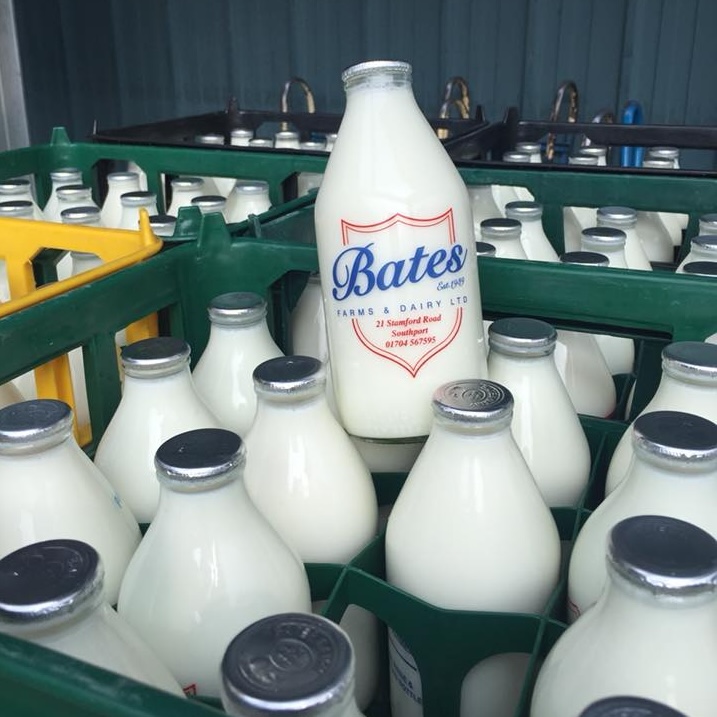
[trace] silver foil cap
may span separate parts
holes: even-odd
[[[566,264],[589,266],[609,266],[609,259],[605,255],[597,252],[585,251],[564,252],[560,257],[560,262]]]
[[[138,181],[139,177],[139,173],[132,171],[122,171],[118,172],[112,172],[107,175],[107,179],[109,183],[118,184],[129,182],[133,182]]]
[[[580,147],[579,154],[594,156],[599,158],[603,158],[607,156],[607,147],[600,145],[596,145],[591,145]]]
[[[689,262],[683,266],[683,271],[685,274],[689,274],[701,276],[713,277],[717,276],[717,261],[697,261],[693,262]]]
[[[195,142],[202,144],[215,145],[224,145],[224,135],[217,133],[206,133],[195,136]]]
[[[89,186],[81,184],[73,184],[60,187],[56,190],[57,197],[61,202],[66,201],[74,201],[87,199],[91,199],[91,189]]]
[[[700,234],[712,234],[717,233],[717,213],[708,213],[699,217],[699,228]]]
[[[615,696],[602,699],[589,705],[578,717],[687,717],[683,713],[663,704],[646,698],[630,696]]]
[[[634,585],[654,595],[660,596],[687,597],[707,593],[714,593],[717,585],[717,542],[709,533],[690,523],[672,517],[649,515],[639,515],[622,520],[613,527],[608,537],[607,558],[608,566],[615,573]]]
[[[637,214],[635,210],[629,207],[615,206],[606,206],[598,209],[596,214],[598,223],[621,228],[624,227],[629,228],[634,227],[637,221]]]
[[[632,445],[636,455],[653,462],[678,466],[693,472],[703,472],[717,470],[717,424],[705,418],[689,413],[665,410],[646,413],[636,419],[632,427]]]
[[[153,192],[145,191],[134,191],[121,194],[120,201],[123,207],[145,207],[154,205],[156,201],[156,196]]]
[[[244,326],[253,325],[264,320],[267,314],[267,303],[260,295],[250,292],[231,292],[216,296],[210,302],[208,309],[210,321],[214,324],[228,326]]]
[[[717,346],[710,343],[695,341],[684,341],[670,343],[662,350],[662,371],[679,380],[691,380],[703,383],[717,384]]]
[[[175,435],[160,445],[155,455],[155,466],[160,483],[169,486],[173,489],[187,492],[208,489],[236,479],[237,475],[235,471],[244,467],[246,460],[246,450],[242,439],[235,433],[229,430],[213,428],[205,428],[192,430]]]
[[[642,163],[642,167],[645,168],[652,169],[669,170],[674,168],[674,164],[673,160],[656,157],[649,157],[644,159]]]
[[[104,572],[97,551],[88,544],[77,540],[55,539],[35,543],[21,548],[0,559],[0,623],[16,625],[35,623],[74,613],[84,608],[95,605],[102,592]]]
[[[0,195],[11,195],[25,193],[30,191],[30,181],[23,178],[16,178],[12,179],[0,180]]]
[[[713,256],[717,260],[717,235],[705,234],[707,235],[699,235],[691,239],[690,250],[700,254]]]
[[[249,141],[248,146],[252,147],[265,148],[273,148],[273,140],[264,138],[254,138]]]
[[[82,173],[80,169],[67,167],[69,168],[60,168],[50,172],[50,177],[53,182],[80,183],[82,180]]]
[[[568,164],[578,166],[597,166],[599,161],[597,156],[582,153],[578,153],[580,154],[573,155],[568,158]]]
[[[191,352],[189,344],[182,339],[174,337],[153,337],[128,344],[121,349],[121,362],[126,376],[152,379],[171,375],[183,370],[189,363]]]
[[[202,177],[194,176],[181,176],[171,179],[171,185],[173,189],[187,190],[198,189],[204,185],[204,180]]]
[[[268,195],[269,191],[269,183],[263,180],[237,180],[233,190],[240,194],[250,196]]]
[[[32,202],[25,200],[12,200],[0,202],[0,217],[21,218],[28,218],[34,216],[34,210]]]
[[[514,201],[506,204],[505,211],[506,217],[524,222],[527,221],[537,221],[542,217],[543,209],[542,205],[536,202],[524,201]]]
[[[286,397],[314,395],[323,391],[327,380],[325,368],[320,360],[309,356],[294,355],[292,356],[282,356],[267,360],[257,366],[253,372],[253,379],[255,392],[260,395],[281,396]]]
[[[475,245],[476,256],[495,256],[496,252],[496,247],[492,244],[487,242],[477,241],[476,240]]]
[[[494,321],[489,328],[488,335],[490,350],[506,355],[520,357],[537,357],[544,356],[554,353],[557,339],[557,333],[554,327],[548,323],[540,320],[524,317],[510,317]]]
[[[61,211],[61,219],[63,224],[88,225],[98,225],[100,222],[100,209],[95,206],[82,206],[69,208]]]
[[[274,136],[275,142],[278,140],[280,142],[286,141],[293,142],[298,142],[300,137],[299,132],[292,130],[283,130],[276,132]]]
[[[515,147],[515,151],[520,152],[526,153],[530,155],[535,154],[540,154],[541,150],[541,145],[537,142],[530,142],[526,141],[516,143]]]
[[[225,652],[221,666],[223,707],[227,713],[247,717],[260,717],[268,714],[306,716],[324,714],[348,698],[353,689],[354,679],[354,660],[353,649],[347,635],[335,624],[320,616],[301,613],[285,613],[264,618],[248,626],[231,641]]]
[[[237,141],[247,141],[253,138],[254,135],[254,131],[250,129],[240,128],[236,128],[231,131],[230,136],[231,139]]]
[[[672,161],[679,160],[680,151],[677,147],[661,146],[653,147],[648,150],[648,154],[650,158],[656,158],[667,159]]]
[[[606,251],[614,251],[619,250],[625,246],[627,236],[623,230],[609,226],[601,226],[597,227],[590,227],[582,230],[581,235],[581,242],[586,246],[594,247]]]
[[[149,216],[149,222],[153,233],[159,237],[169,237],[173,236],[176,225],[177,219],[175,216],[167,214],[158,214]]]
[[[61,401],[50,399],[37,399],[15,403],[0,409],[0,454],[9,455],[34,452],[41,449],[46,449],[56,445],[69,438],[72,432],[72,411],[69,405]]]
[[[325,142],[317,141],[305,141],[300,143],[300,149],[307,151],[321,152],[325,151],[326,146]]]
[[[481,221],[480,228],[482,238],[494,240],[519,238],[522,230],[522,224],[518,219],[512,218],[491,218]]]
[[[530,155],[526,152],[508,151],[502,154],[502,161],[508,163],[530,163]]]
[[[482,379],[467,379],[447,383],[439,387],[433,394],[432,403],[433,412],[437,419],[474,426],[482,426],[497,431],[504,427],[509,426],[512,418],[514,401],[511,392],[505,387],[498,383]]]
[[[191,205],[198,207],[203,214],[213,212],[219,212],[223,211],[226,205],[226,198],[219,195],[204,195],[196,197],[191,200]]]
[[[356,64],[344,70],[341,76],[345,89],[358,82],[376,75],[389,74],[396,76],[401,76],[410,81],[412,76],[412,68],[411,64],[402,61],[380,60],[374,60]]]

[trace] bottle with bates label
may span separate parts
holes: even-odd
[[[232,637],[256,620],[282,612],[311,612],[310,589],[306,572],[298,556],[283,540],[250,500],[243,479],[246,451],[238,434],[222,429],[199,429],[178,434],[163,443],[156,452],[156,471],[162,489],[157,514],[130,563],[121,587],[118,611],[144,638],[187,692],[215,698],[221,697],[221,661]]]
[[[0,632],[28,641],[179,696],[185,696],[178,683],[152,650],[139,636],[110,606],[104,593],[104,567],[97,551],[85,542],[67,539],[56,539],[34,543],[13,552],[0,559]]]
[[[386,533],[386,566],[388,582],[423,600],[444,609],[530,613],[542,612],[557,582],[560,560],[560,540],[554,520],[510,431],[514,403],[509,389],[486,379],[450,382],[437,389],[432,400],[434,423],[427,441],[403,487],[390,516]],[[461,697],[461,717],[478,714],[513,717],[530,656],[521,652],[496,654],[475,665],[464,679]],[[389,630],[389,652],[392,717],[421,717],[423,696],[420,672],[405,637]]]
[[[372,61],[353,66],[342,74],[348,100],[336,144],[329,158],[315,205],[315,223],[336,398],[343,425],[350,434],[365,438],[407,438],[427,435],[431,425],[430,397],[437,386],[451,379],[486,376],[486,365],[471,206],[463,180],[415,101],[411,85],[411,66],[406,62]]]
[[[530,712],[530,717],[604,717],[675,717],[674,710],[690,717],[713,717],[717,700],[717,682],[714,678],[714,666],[717,662],[717,542],[713,535],[693,524],[680,519],[647,513],[623,519],[612,528],[599,547],[604,578],[597,603],[559,638],[543,663],[534,688]],[[627,709],[623,711],[582,711],[597,700],[620,695],[637,695],[666,706],[662,711],[652,704],[649,711]]]

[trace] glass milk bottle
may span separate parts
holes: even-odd
[[[327,133],[325,136],[325,151],[329,153],[333,151],[334,147],[337,137],[337,133]]]
[[[420,599],[446,609],[541,613],[557,581],[560,558],[560,541],[553,518],[509,429],[514,405],[510,392],[498,384],[484,380],[465,380],[445,384],[435,391],[432,403],[435,419],[430,435],[404,485],[389,518],[386,535],[386,565],[388,581]],[[481,713],[481,704],[493,704],[495,717],[512,717],[529,656],[518,652],[493,656],[476,665],[464,680],[461,699],[461,716]],[[393,717],[422,715],[420,674],[403,636],[389,631],[389,655],[391,678],[391,705]],[[515,694],[501,689],[504,680],[517,686]],[[413,695],[403,686],[411,683]],[[487,680],[488,674],[501,679]]]
[[[72,412],[68,405],[57,400],[41,399],[18,403],[0,410],[0,556],[37,541],[58,538],[71,538],[87,542],[99,552],[106,570],[105,590],[109,603],[116,604],[121,579],[128,563],[141,538],[137,523],[105,478],[80,448],[72,435]]]
[[[555,363],[577,413],[605,418],[613,415],[616,405],[616,389],[610,370],[593,334],[578,331],[558,330],[556,348],[554,355]],[[608,259],[604,255],[590,252],[572,252],[561,255],[560,262],[566,264],[589,266],[608,266]]]
[[[652,270],[651,266],[636,230],[637,220],[637,212],[631,208],[615,206],[598,208],[596,216],[598,227],[610,227],[622,230],[626,236],[624,252],[627,268],[641,270]]]
[[[698,235],[717,234],[717,213],[711,213],[700,216],[699,221],[699,228]]]
[[[139,226],[140,209],[143,208],[151,215],[157,214],[157,199],[154,193],[147,191],[135,191],[122,194],[120,198],[122,209],[122,214],[118,228],[137,231]]]
[[[660,515],[640,515],[621,521],[610,531],[607,547],[606,578],[597,604],[559,638],[543,664],[534,689],[530,717],[573,717],[594,700],[608,696],[631,694],[661,702],[692,717],[712,717],[717,699],[717,683],[714,679],[714,666],[717,662],[717,543],[713,536],[688,522]],[[605,563],[605,543],[601,543],[600,552]]]
[[[512,433],[534,477],[536,483],[547,505],[551,507],[577,506],[587,484],[590,470],[590,450],[576,411],[558,372],[554,359],[557,333],[551,325],[535,319],[516,317],[494,321],[489,330],[489,352],[488,366],[491,379],[509,389],[514,397],[516,409],[513,416]]]
[[[684,268],[686,264],[698,261],[717,261],[717,235],[711,235],[700,235],[695,237],[690,240],[690,249],[688,253],[676,269],[676,273],[684,273]]]
[[[26,200],[9,200],[0,202],[0,219],[4,217],[30,220],[34,219],[32,203]],[[9,282],[7,272],[7,267],[5,259],[0,257],[0,301],[7,301],[11,299]]]
[[[590,145],[581,147],[578,154],[597,158],[597,166],[607,166],[607,147],[592,144]]]
[[[227,223],[237,223],[246,220],[250,214],[260,215],[271,208],[271,204],[269,196],[269,183],[262,180],[237,180],[234,188],[228,198],[225,212]]]
[[[431,425],[430,398],[435,387],[452,378],[485,375],[485,350],[481,328],[481,309],[470,202],[463,180],[415,101],[411,86],[411,66],[405,62],[373,61],[354,66],[342,73],[348,100],[336,144],[330,156],[315,206],[315,221],[335,393],[342,423],[349,433],[363,438],[395,439],[427,435]]]
[[[246,489],[253,502],[288,545],[294,549],[303,562],[348,564],[377,533],[378,507],[371,475],[353,444],[329,409],[325,396],[326,374],[321,362],[316,358],[305,356],[288,356],[267,360],[254,370],[254,385],[258,400],[256,417],[246,437],[247,460],[245,472]],[[356,647],[357,669],[356,690],[358,705],[366,708],[374,695],[378,678],[378,625],[372,614],[356,606],[349,606],[341,623]]]
[[[32,215],[34,219],[42,220],[44,218],[42,212],[36,203],[31,187],[30,180],[22,178],[0,180],[0,202],[11,201],[29,201],[33,210]]]
[[[596,221],[596,209],[589,207],[565,206],[563,210],[564,246],[566,252],[580,251],[582,230],[595,225]],[[597,157],[581,154],[568,157],[568,164],[574,166],[597,166],[598,162]]]
[[[668,410],[692,413],[717,423],[717,346],[701,342],[686,341],[671,343],[662,350],[662,376],[655,394],[639,415],[654,411]],[[623,480],[628,471],[632,458],[632,430],[629,426],[614,451],[607,474],[606,483],[606,494],[611,493]]]
[[[687,717],[684,714],[653,700],[637,697],[620,696],[601,699],[588,706],[578,717]]]
[[[492,191],[496,205],[501,209],[501,213],[505,216],[505,207],[508,203],[525,199],[518,191],[525,188],[511,185],[492,185]],[[502,160],[504,163],[517,164],[528,164],[532,162],[529,154],[524,152],[510,151],[502,154]],[[533,199],[531,195],[528,199]]]
[[[667,212],[658,212],[660,219],[669,233],[673,246],[679,246],[682,242],[682,231],[687,228],[689,216],[683,213]],[[674,169],[673,162],[671,159],[656,157],[651,154],[648,158],[643,160],[642,167],[648,169],[670,170]]]
[[[226,205],[226,201],[225,197],[218,195],[204,195],[193,198],[191,202],[191,206],[197,206],[202,214],[216,213],[220,213],[224,216]]]
[[[211,326],[208,343],[193,372],[194,386],[198,394],[224,427],[231,429],[243,437],[251,427],[256,411],[256,398],[252,373],[261,362],[283,355],[272,338],[266,322],[267,304],[261,296],[250,292],[233,292],[220,295],[211,300],[208,311]]]
[[[180,176],[171,179],[172,196],[170,205],[166,213],[177,217],[180,207],[192,206],[192,200],[198,197],[205,195],[204,186],[205,182],[203,178],[191,176]]]
[[[148,183],[147,176],[143,169],[136,162],[132,160],[127,160],[127,171],[137,174],[139,179],[139,187],[137,191],[148,191]],[[165,175],[161,175],[162,177]]]
[[[300,149],[300,137],[298,132],[289,130],[285,130],[275,133],[273,146],[278,149]]]
[[[631,438],[634,455],[623,483],[601,503],[589,517],[578,535],[572,552],[569,573],[569,616],[573,621],[596,602],[604,585],[605,575],[603,557],[605,541],[610,529],[623,518],[644,513],[673,516],[691,522],[717,537],[717,516],[713,509],[717,494],[717,424],[693,414],[674,411],[656,411],[641,415],[634,423]]]
[[[34,643],[123,676],[184,697],[182,689],[159,659],[132,628],[111,608],[104,595],[104,567],[96,550],[88,544],[77,540],[55,539],[35,543],[14,551],[0,560],[0,632]]]
[[[504,216],[503,215],[502,207],[498,207],[494,199],[491,185],[469,185],[467,188],[471,203],[475,239],[479,239],[481,235],[481,225],[483,221]]]
[[[274,147],[274,143],[272,139],[264,138],[254,138],[249,141],[249,147],[265,149],[270,149]]]
[[[177,221],[177,217],[167,214],[155,214],[149,216],[149,221],[151,229],[156,236],[162,238],[173,237]]]
[[[311,612],[309,584],[303,565],[251,502],[243,483],[245,449],[238,435],[222,429],[201,429],[178,434],[158,447],[155,464],[161,488],[159,509],[130,564],[122,584],[118,612],[142,635],[186,691],[215,698],[220,696],[220,664],[232,636],[260,618],[288,611]]]
[[[95,461],[140,523],[149,523],[156,512],[159,493],[154,467],[154,454],[164,440],[180,432],[196,428],[220,426],[219,421],[209,410],[195,390],[189,370],[190,348],[185,341],[172,337],[157,337],[143,340],[124,346],[121,351],[121,361],[124,374],[123,393],[120,403],[97,447]]]
[[[250,129],[240,128],[230,131],[230,144],[233,146],[243,146],[245,147],[249,145],[249,141],[254,137],[254,131]]]
[[[495,246],[495,256],[499,258],[521,259],[528,260],[527,255],[521,241],[522,226],[520,220],[503,218],[494,218],[481,221],[480,232],[481,239]]]
[[[508,203],[505,207],[506,218],[521,221],[521,242],[529,260],[537,261],[558,262],[558,256],[544,232],[542,225],[542,205],[535,202],[518,201]]]
[[[674,244],[669,232],[658,212],[638,211],[635,229],[641,242],[644,251],[650,262],[663,262],[668,263],[674,261]]]
[[[296,177],[297,185],[297,197],[306,196],[311,190],[318,190],[323,180],[323,172],[299,172]],[[304,151],[321,152],[325,152],[325,143],[321,141],[306,141],[300,143],[299,148]]]
[[[139,174],[135,172],[128,171],[124,172],[113,172],[107,175],[107,194],[102,205],[101,214],[102,225],[111,228],[119,228],[121,220],[122,212],[121,195],[125,193],[141,191]]]
[[[289,716],[324,717],[361,717],[354,695],[354,655],[350,639],[338,626],[323,617],[298,613],[286,613],[265,618],[247,627],[231,641],[224,655],[221,666],[222,688],[222,705],[226,713],[235,717]],[[262,665],[272,666],[264,669],[253,668]]]
[[[57,207],[55,212],[51,214],[45,212],[44,220],[62,223],[62,211],[71,208],[87,206],[96,206],[92,198],[92,191],[89,186],[81,184],[76,184],[59,187],[56,193],[57,203]]]
[[[537,142],[529,142],[525,141],[516,143],[515,150],[517,152],[522,152],[528,154],[530,159],[530,163],[542,163],[541,150],[541,145]]]
[[[234,178],[218,177],[214,177],[204,176],[204,194],[209,195],[218,195],[225,196],[231,189],[235,180]],[[195,141],[200,144],[216,146],[224,146],[224,135],[216,133],[207,133],[195,136]]]
[[[50,195],[43,209],[43,217],[49,221],[59,221],[59,219],[50,219],[58,215],[58,208],[57,189],[64,186],[80,184],[82,181],[82,171],[76,168],[62,168],[51,171],[50,175],[52,186]]]

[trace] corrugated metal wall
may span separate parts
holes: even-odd
[[[712,72],[717,60],[717,1],[709,0],[351,0],[16,0],[16,12],[32,141],[45,141],[53,125],[64,124],[75,139],[90,133],[94,119],[106,128],[222,109],[229,95],[235,95],[243,108],[277,108],[283,82],[292,75],[304,76],[314,90],[319,111],[342,111],[344,99],[339,77],[343,67],[368,58],[397,58],[413,62],[416,95],[426,114],[437,115],[444,83],[451,75],[462,74],[469,82],[473,102],[483,104],[490,119],[499,119],[508,105],[519,105],[525,118],[547,118],[556,88],[563,79],[574,79],[580,91],[580,119],[588,120],[600,109],[619,110],[627,99],[636,98],[644,105],[646,122],[717,124],[717,100]]]

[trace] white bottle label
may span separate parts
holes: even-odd
[[[433,218],[417,218],[396,214],[383,221],[372,224],[358,224],[341,220],[343,248],[333,262],[331,282],[336,321],[350,321],[356,341],[368,351],[398,365],[415,377],[426,363],[450,345],[459,333],[469,296],[464,290],[467,283],[465,273],[467,250],[456,238],[452,208]],[[402,258],[395,257],[395,247],[411,247]]]
[[[389,662],[391,675],[404,693],[417,705],[422,705],[422,689],[420,675],[414,659],[404,642],[393,630],[388,629],[389,653]]]

